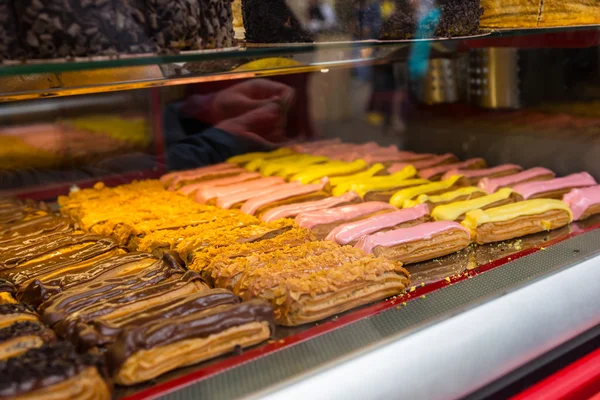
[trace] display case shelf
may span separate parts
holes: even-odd
[[[499,46],[527,47],[536,43],[535,36],[551,34],[559,37],[558,45],[564,45],[564,41],[582,46],[589,46],[598,43],[598,29],[593,26],[580,27],[539,29],[499,30],[466,37],[389,41],[370,40],[362,41],[337,41],[306,44],[286,44],[274,46],[242,46],[219,50],[197,51],[168,55],[149,54],[133,56],[80,58],[72,60],[36,60],[24,62],[12,61],[0,65],[0,102],[127,90],[264,76],[324,71],[333,68],[357,67],[408,59],[412,44],[428,42],[434,49],[454,48],[458,45],[468,48],[488,45],[496,40]]]

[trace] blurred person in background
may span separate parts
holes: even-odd
[[[337,22],[335,13],[330,4],[323,0],[309,0],[307,12],[308,14],[308,30],[314,33],[319,33],[331,31],[337,28]]]

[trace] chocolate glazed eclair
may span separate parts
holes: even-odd
[[[182,316],[166,319],[154,319],[141,324],[129,327],[120,333],[114,344],[108,348],[107,363],[116,383],[128,385],[146,381],[176,368],[197,363],[232,351],[236,348],[245,348],[259,343],[269,338],[274,329],[274,321],[273,310],[267,302],[255,299],[241,303],[218,305]]]
[[[95,263],[85,270],[68,273],[46,279],[34,279],[20,294],[19,300],[25,303],[36,307],[53,296],[64,291],[77,286],[101,280],[139,273],[143,270],[150,272],[154,271],[165,272],[171,271],[177,273],[183,273],[183,269],[175,261],[172,257],[165,255],[162,259],[158,259],[150,253],[127,253],[108,258],[100,262]]]

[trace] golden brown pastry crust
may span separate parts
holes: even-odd
[[[472,200],[486,195],[486,193],[482,192],[474,192],[474,193],[462,196],[460,196],[454,199],[447,201],[435,202],[435,203],[428,201],[424,202],[429,208],[430,212],[436,207],[438,206],[450,204],[456,202],[470,200]]]
[[[355,285],[330,293],[313,296],[309,294],[302,295],[298,300],[290,305],[290,310],[278,320],[278,323],[285,326],[294,326],[316,321],[341,313],[350,309],[392,296],[396,295],[406,289],[410,283],[408,276],[392,272],[387,272],[372,280],[359,282]]]
[[[88,367],[80,373],[73,377],[56,384],[27,393],[18,395],[13,399],[24,400],[56,400],[61,399],[84,400],[110,400],[112,397],[110,389],[94,367]]]
[[[409,264],[429,260],[459,251],[470,245],[471,241],[469,234],[462,229],[456,228],[434,235],[428,239],[408,242],[388,247],[376,246],[373,250],[374,254],[388,259],[400,261],[404,264]]]
[[[227,329],[217,334],[211,335],[205,338],[199,338],[189,339],[146,350],[141,350],[129,357],[114,376],[115,382],[125,385],[131,385],[149,380],[176,368],[194,364],[231,352],[237,347],[247,348],[270,338],[270,328],[267,322],[251,322],[246,324]]]
[[[521,169],[516,167],[515,168],[497,172],[485,176],[475,177],[461,177],[461,183],[465,186],[470,186],[477,185],[480,180],[484,178],[495,179],[493,178],[498,178],[515,174],[521,171]]]
[[[579,219],[579,220],[583,220],[588,218],[596,214],[599,214],[600,212],[600,204],[596,204],[587,208],[584,212]]]
[[[381,191],[375,191],[367,192],[364,197],[364,202],[373,201],[389,202],[389,201],[393,194],[400,190],[415,186],[422,185],[422,183],[410,183],[408,184],[400,185],[392,189]]]
[[[553,199],[562,200],[563,196],[568,193],[573,189],[577,187],[569,187],[569,188],[553,190],[552,191],[548,191],[535,194],[529,197],[528,200],[544,198],[549,199]]]
[[[498,207],[516,202],[521,201],[521,198],[517,193],[513,192],[508,198],[492,203],[491,203],[480,208],[482,210]],[[460,222],[464,220],[466,213],[462,213],[455,221]]]
[[[487,163],[483,159],[479,159],[474,163],[463,169],[465,169],[471,170],[485,168],[487,167]],[[433,181],[439,181],[447,171],[443,171],[429,177],[427,177],[428,180]],[[464,180],[458,180],[457,183],[458,186],[467,186],[471,184]]]
[[[508,221],[485,223],[477,227],[473,234],[473,240],[478,244],[484,244],[506,240],[540,232],[559,228],[566,225],[570,222],[571,217],[567,211],[563,210],[551,210],[537,215],[527,216],[521,216]]]

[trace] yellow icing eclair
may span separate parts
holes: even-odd
[[[560,200],[550,199],[535,199],[518,202],[484,210],[476,210],[468,212],[461,224],[470,231],[473,241],[482,244],[511,239],[534,233],[555,229],[566,225],[572,221],[572,213],[567,203]]]
[[[330,183],[332,187],[345,183],[359,181],[363,179],[372,177],[385,170],[385,165],[379,163],[374,164],[366,170],[355,174],[335,177],[330,178]]]
[[[286,156],[291,154],[295,154],[294,151],[289,148],[280,148],[270,152],[256,152],[239,155],[231,157],[225,161],[241,165],[249,163],[256,160],[264,160],[276,158]]]
[[[389,175],[366,177],[358,180],[348,181],[342,183],[335,186],[332,192],[334,196],[338,196],[350,191],[358,192],[363,198],[366,193],[373,191],[391,190],[397,187],[406,187],[406,181],[415,176],[418,171],[412,166],[408,166],[403,169],[393,174]],[[428,182],[428,181],[420,179],[413,179],[413,184],[420,184]]]
[[[324,177],[347,175],[359,172],[364,170],[367,168],[367,164],[364,160],[360,159],[352,162],[331,161],[331,162],[307,168],[302,172],[297,173],[290,178],[290,181],[297,181],[306,184],[319,180]]]
[[[300,159],[305,155],[298,153],[290,154],[272,158],[257,158],[251,161],[244,165],[245,169],[252,172],[257,172],[266,165],[273,162],[287,162],[289,163]]]
[[[430,207],[434,207],[458,201],[469,200],[489,194],[478,187],[473,186],[469,186],[438,195],[428,195],[426,194],[420,195],[414,200],[409,200],[405,202],[406,208],[414,207],[420,204],[427,203]]]
[[[457,184],[462,177],[461,175],[457,175],[438,182],[433,182],[401,190],[395,193],[390,200],[390,204],[400,208],[404,208],[409,205],[408,201],[415,199],[418,195],[426,194],[431,195],[440,194],[457,188]],[[407,202],[405,207],[405,202]]]
[[[325,163],[331,160],[327,157],[321,156],[304,155],[303,157],[292,160],[281,162],[278,159],[266,162],[260,169],[261,173],[266,176],[274,176],[287,177],[299,172],[313,165]]]
[[[431,213],[431,217],[435,220],[444,220],[451,221],[462,220],[467,212],[479,209],[484,210],[484,209],[498,207],[507,204],[513,203],[518,200],[511,188],[504,188],[493,194],[469,200],[455,202],[448,204],[435,207]]]

